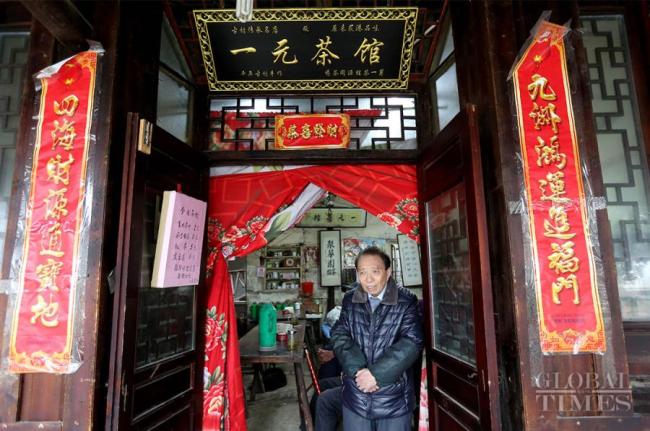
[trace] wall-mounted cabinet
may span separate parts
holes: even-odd
[[[302,245],[291,245],[293,246],[271,247],[266,247],[263,251],[261,256],[262,264],[265,269],[265,279],[264,290],[270,291],[287,290],[299,290],[303,270],[301,258],[302,254]]]

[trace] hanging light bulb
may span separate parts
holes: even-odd
[[[243,23],[250,21],[252,17],[253,7],[253,0],[236,0],[236,16],[239,21]]]

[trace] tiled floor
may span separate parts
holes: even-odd
[[[247,401],[247,423],[249,431],[288,431],[299,430],[301,420],[298,406],[297,393],[295,382],[294,370],[292,366],[282,364],[278,366],[284,371],[287,378],[287,385],[283,387],[270,392],[257,394],[254,402]],[[252,374],[244,374],[244,385],[246,389],[246,396],[248,401],[250,394],[249,388],[252,381]],[[305,381],[307,385],[312,381],[307,371],[305,375]],[[314,390],[310,390],[308,394],[310,398]]]

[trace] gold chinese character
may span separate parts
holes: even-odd
[[[541,137],[537,137],[537,144],[534,150],[538,153],[537,164],[538,167],[547,166],[553,164],[559,169],[563,169],[566,165],[566,154],[559,152],[558,136],[554,135],[550,140],[548,146],[545,141]]]
[[[52,297],[50,295],[50,301],[46,302],[43,296],[39,294],[37,297],[37,303],[31,306],[31,311],[33,314],[30,320],[30,324],[35,324],[39,320],[42,325],[49,328],[58,326],[59,322],[57,317],[59,309],[59,303],[52,301]]]
[[[256,48],[252,47],[245,47],[243,48],[242,48],[230,50],[231,54],[236,55],[242,53],[256,53]]]
[[[276,63],[280,59],[283,64],[295,64],[299,62],[294,54],[293,60],[287,61],[286,58],[287,53],[290,48],[288,44],[288,39],[283,39],[279,41],[278,40],[276,49],[272,53],[275,58],[273,62]]]
[[[65,196],[67,189],[63,188],[59,190],[48,190],[48,197],[42,200],[46,203],[46,218],[58,220],[62,217],[67,216],[68,212],[66,208],[68,200]]]
[[[64,119],[61,125],[56,119],[54,122],[54,129],[51,133],[53,140],[52,150],[59,146],[68,151],[72,150],[73,142],[76,136],[75,128],[73,126],[75,122],[70,122],[66,119]]]
[[[548,266],[558,274],[570,272],[573,273],[579,269],[579,259],[575,255],[573,248],[575,244],[571,241],[568,241],[562,244],[552,243],[551,247],[553,251],[548,257],[549,262]]]
[[[307,139],[309,139],[311,136],[311,129],[309,125],[310,124],[303,124],[301,128],[301,134],[302,138]]]
[[[338,135],[338,126],[335,124],[328,124],[327,127],[327,134],[331,137],[336,138]]]
[[[542,99],[548,101],[553,101],[557,99],[557,97],[555,93],[550,86],[547,79],[538,74],[533,74],[531,78],[532,82],[528,87],[529,94],[532,100],[536,100],[538,96]]]
[[[379,48],[385,44],[383,42],[379,41],[375,38],[372,38],[373,42],[372,43],[368,43],[367,39],[364,37],[363,41],[353,56],[355,57],[360,54],[360,58],[361,62],[365,64],[365,61],[368,56],[370,66],[373,64],[379,63],[380,59],[379,52]]]
[[[561,122],[561,118],[555,113],[556,106],[552,103],[549,103],[546,107],[542,107],[538,106],[536,102],[533,102],[533,109],[529,116],[533,119],[534,123],[534,128],[537,130],[541,130],[541,126],[547,125],[551,125],[552,129],[554,133],[558,133],[558,129],[557,124]]]
[[[550,201],[554,203],[565,203],[570,201],[568,198],[562,197],[566,193],[565,188],[564,176],[563,172],[557,172],[555,173],[549,173],[546,175],[546,179],[542,179],[538,180],[542,196],[540,198],[541,200]],[[546,187],[548,187],[550,194],[547,195]]]
[[[325,133],[325,129],[322,123],[316,123],[314,126],[313,132],[316,137],[321,138],[323,137]]]
[[[295,124],[293,124],[289,126],[287,136],[288,139],[295,139],[299,137],[299,134],[297,133],[297,129]]]
[[[570,232],[570,226],[568,220],[568,216],[564,207],[560,206],[551,206],[549,210],[549,216],[550,220],[544,219],[544,236],[552,238],[563,239],[572,239],[576,234]]]
[[[39,281],[39,287],[38,291],[50,290],[55,291],[60,291],[56,283],[56,280],[64,263],[53,260],[55,259],[48,258],[47,263],[38,265],[36,268],[36,274]]]
[[[316,59],[316,64],[324,66],[327,64],[331,64],[331,58],[338,59],[340,58],[335,54],[328,48],[331,43],[330,36],[326,36],[325,40],[319,38],[320,43],[315,45],[318,50],[315,55],[311,60]]]
[[[45,255],[57,257],[62,257],[65,253],[61,250],[62,246],[61,238],[62,234],[62,226],[59,222],[55,222],[47,229],[47,233],[42,236],[48,238],[45,242],[46,249],[40,250],[40,255],[44,256]]]
[[[77,108],[79,103],[79,99],[74,95],[69,95],[60,102],[54,101],[54,112],[58,115],[62,115],[73,116]]]
[[[573,300],[573,304],[577,305],[581,303],[580,302],[579,292],[577,279],[575,275],[572,274],[566,277],[558,277],[555,282],[552,283],[552,299],[553,303],[557,304],[561,304],[559,297],[559,293],[563,290],[568,289],[573,290],[574,296]]]
[[[48,181],[51,181],[57,184],[61,183],[65,185],[69,185],[69,173],[71,165],[74,161],[74,159],[71,154],[68,154],[68,160],[64,162],[61,161],[61,157],[58,153],[55,158],[50,158],[46,165],[46,169],[48,176]]]

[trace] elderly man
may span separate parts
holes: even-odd
[[[423,344],[423,336],[417,298],[407,290],[397,286],[391,276],[390,257],[378,247],[370,247],[360,253],[355,262],[360,286],[344,295],[341,315],[332,332],[334,351],[342,366],[344,372],[342,393],[343,407],[343,426],[345,431],[391,431],[410,430],[412,413],[415,406],[414,383],[410,368],[419,355]]]

